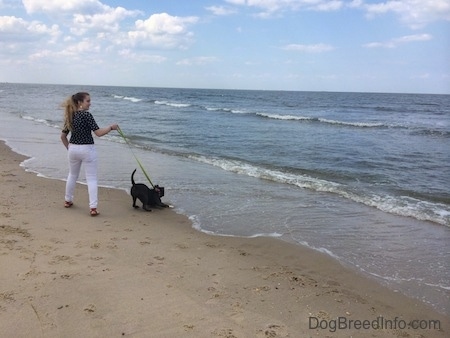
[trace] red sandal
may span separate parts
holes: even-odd
[[[64,206],[65,208],[69,208],[73,206],[73,202],[69,201],[65,201]]]
[[[99,213],[96,208],[91,208],[90,211],[90,215],[93,217],[99,215]]]

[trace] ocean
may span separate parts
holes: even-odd
[[[397,291],[421,300],[443,313],[450,313],[450,95],[265,91],[26,84],[1,83],[0,88],[0,136],[14,151],[32,157],[23,163],[25,169],[47,178],[65,180],[68,172],[67,153],[59,138],[63,116],[60,105],[64,99],[78,91],[88,91],[91,95],[91,111],[100,127],[118,123],[128,143],[116,131],[96,140],[99,154],[99,180],[101,185],[129,191],[131,172],[137,167],[136,182],[148,183],[135,158],[139,159],[153,183],[165,187],[164,202],[174,205],[174,210],[189,217],[196,229],[216,236],[274,237],[328,254],[341,263]],[[99,209],[106,213],[107,206],[100,201]]]

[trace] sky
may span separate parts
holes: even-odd
[[[0,0],[0,82],[122,86],[310,91],[413,93],[450,94],[450,0],[185,0]]]

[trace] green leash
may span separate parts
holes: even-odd
[[[153,188],[155,188],[155,187],[146,171],[145,170],[143,166],[139,160],[136,156],[133,150],[131,145],[120,128],[119,126],[117,130],[122,137],[130,148],[131,151],[141,169],[147,179]]]

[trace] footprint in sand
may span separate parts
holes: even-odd
[[[80,274],[64,274],[59,276],[61,277],[59,278],[69,280],[78,275]]]
[[[28,237],[32,236],[28,233],[28,231],[23,229],[6,225],[1,225],[0,228],[0,234],[3,235],[17,235],[23,237]],[[6,217],[10,217],[10,214],[8,213],[2,213],[2,216]]]
[[[212,332],[213,335],[220,337],[233,338],[237,338],[237,336],[233,334],[233,329],[217,329]]]
[[[264,333],[264,337],[289,337],[289,333],[284,326],[273,324],[269,324],[265,330],[263,331]]]
[[[186,331],[190,331],[194,329],[195,327],[194,325],[190,324],[187,324],[183,325],[183,326],[185,330]]]
[[[213,248],[217,248],[221,247],[221,245],[209,242],[207,242],[204,244],[208,247]]]
[[[84,311],[88,313],[92,313],[95,312],[96,308],[97,307],[93,304],[90,304],[84,308]]]
[[[62,263],[75,264],[74,259],[73,261],[72,257],[64,255],[56,255],[58,256],[54,256],[52,260],[48,263],[51,265],[59,264]]]
[[[0,301],[9,302],[14,302],[15,300],[14,296],[13,298],[14,292],[10,291],[8,292],[4,292],[0,293]]]
[[[250,254],[243,250],[238,250],[239,254],[242,256],[249,256]]]
[[[95,242],[93,243],[89,246],[93,249],[98,249],[102,246],[101,245],[99,242]]]
[[[321,311],[323,310],[319,311],[315,316],[317,318],[328,320],[330,319],[330,315],[325,311]]]
[[[102,260],[105,258],[100,256],[94,256],[96,257],[92,257],[89,259],[96,261]]]

